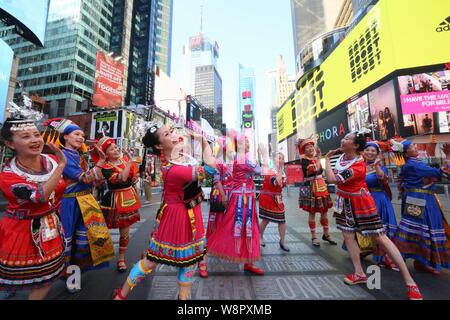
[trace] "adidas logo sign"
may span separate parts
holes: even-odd
[[[436,29],[436,32],[450,31],[450,16],[449,16],[441,23],[439,25]]]

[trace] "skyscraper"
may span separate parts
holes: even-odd
[[[272,127],[271,128],[272,132],[271,137],[271,143],[274,148],[277,135],[276,126],[277,125],[276,118],[277,109],[286,101],[295,89],[295,76],[289,76],[287,72],[285,63],[282,55],[278,55],[276,63],[277,67],[274,69],[267,72],[269,83],[269,90],[271,98],[271,110],[270,114]]]
[[[170,73],[171,53],[172,20],[173,12],[173,0],[114,0],[114,11],[112,27],[113,33],[111,40],[110,50],[126,60],[126,70],[127,82],[125,98],[125,104],[148,104],[152,103],[152,98],[153,74],[158,67],[166,73]]]
[[[300,70],[299,56],[301,49],[317,36],[323,33],[333,30],[338,15],[344,0],[291,0],[291,9],[294,43],[295,56],[296,60],[297,71]]]
[[[162,70],[170,77],[171,71],[171,58],[172,36],[173,7],[173,0],[156,0],[156,13],[157,17],[156,28],[156,37],[155,60],[155,65],[159,67]]]
[[[238,103],[239,112],[238,113],[238,124],[237,128],[241,130],[246,136],[250,138],[250,150],[249,154],[256,160],[256,153],[258,140],[258,124],[256,116],[255,103],[255,74],[253,68],[246,68],[239,64],[239,80]]]
[[[30,94],[35,94],[44,98],[47,102],[51,116],[64,116],[81,110],[82,102],[92,98],[96,64],[97,50],[109,51],[113,6],[113,0],[51,0],[50,4],[46,36],[45,47],[39,48],[24,40],[19,36],[9,31],[11,28],[6,27],[0,28],[0,33],[2,37],[12,48],[20,60],[17,80],[23,83]]]
[[[198,35],[190,37],[188,46],[189,50],[184,50],[183,57],[186,65],[184,78],[183,82],[183,86],[200,101],[203,106],[211,110],[214,116],[207,120],[214,128],[220,130],[222,123],[222,80],[218,70],[219,47],[217,43],[210,40],[201,32]],[[204,112],[204,114],[211,114],[211,112]]]
[[[238,111],[237,128],[242,128],[246,129],[255,128],[254,113],[254,99],[255,77],[253,68],[246,68],[239,64],[239,80],[238,103]]]
[[[211,65],[217,69],[218,64],[219,52],[219,47],[217,42],[213,42],[209,39],[202,33],[199,33],[198,35],[190,37],[188,46],[189,50],[184,51],[185,59],[189,67],[187,78],[188,91],[195,92],[195,80],[196,68],[200,66],[204,66]]]
[[[210,117],[203,117],[209,122],[213,128],[220,130],[222,123],[222,80],[217,70],[214,65],[205,65],[196,67],[195,78],[195,97],[208,109],[212,111]],[[203,114],[208,114],[207,112]]]

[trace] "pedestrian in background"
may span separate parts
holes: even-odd
[[[143,180],[145,197],[145,203],[151,203],[152,197],[152,165],[150,161],[146,167],[146,169],[144,172],[144,176]]]

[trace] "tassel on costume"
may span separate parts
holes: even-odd
[[[246,243],[248,252],[252,253],[252,200],[253,198],[252,197],[248,197],[248,202],[246,208]]]
[[[236,253],[240,254],[241,244],[242,223],[243,219],[242,217],[243,213],[243,204],[244,200],[242,195],[239,195],[237,204],[236,213],[235,219],[234,230],[235,245]]]

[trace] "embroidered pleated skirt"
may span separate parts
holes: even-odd
[[[221,223],[221,227],[208,238],[208,254],[226,260],[237,263],[252,263],[260,260],[260,244],[259,229],[254,192],[241,193],[239,192],[232,192],[223,220]]]

